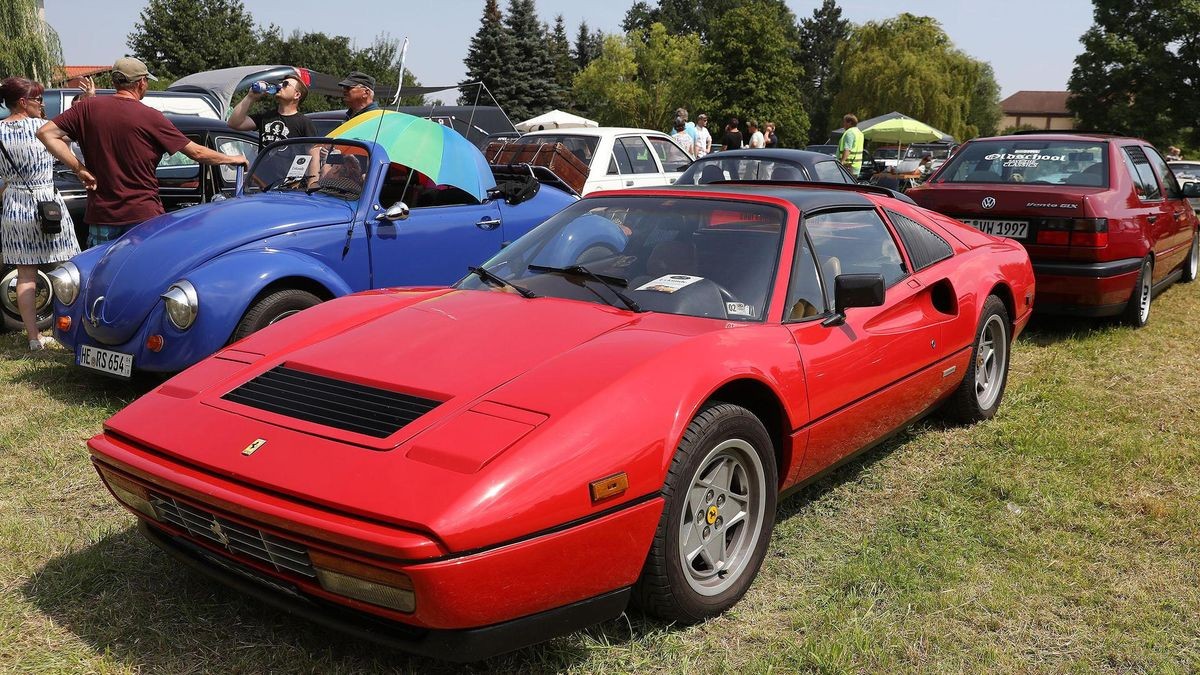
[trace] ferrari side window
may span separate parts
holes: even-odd
[[[799,242],[793,264],[788,293],[785,321],[797,321],[820,315],[826,310],[816,261],[808,244],[807,237],[799,236]]]
[[[883,276],[886,287],[890,287],[908,275],[897,246],[886,226],[874,210],[849,210],[847,211],[824,212],[806,218],[805,227],[810,237],[819,265],[828,303],[833,304],[832,293],[836,276],[840,274],[878,273]]]

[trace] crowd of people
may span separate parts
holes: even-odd
[[[250,166],[245,155],[221,153],[188,139],[160,111],[140,103],[155,78],[141,60],[125,56],[114,63],[111,74],[115,94],[97,97],[91,82],[86,80],[72,106],[51,120],[45,119],[42,85],[23,77],[9,77],[0,82],[0,97],[11,114],[0,122],[0,175],[3,204],[0,214],[0,260],[17,268],[17,303],[31,351],[45,349],[48,339],[41,336],[36,322],[35,299],[38,266],[66,261],[81,251],[81,244],[93,246],[114,240],[134,226],[163,213],[156,170],[162,156],[180,153],[201,164]],[[257,129],[263,144],[289,137],[317,135],[310,120],[297,110],[310,88],[301,71],[277,84],[275,110],[251,115],[250,108],[267,94],[253,91],[234,109],[228,124],[235,129]],[[78,242],[72,219],[52,180],[55,160],[75,174],[88,192],[85,220],[88,226],[88,241]],[[361,72],[351,72],[340,84],[348,118],[379,108],[374,101],[375,79]]]
[[[697,159],[713,152],[714,138],[708,128],[708,115],[701,112],[694,123],[689,120],[689,112],[682,107],[675,110],[671,136],[681,145],[691,158]],[[777,126],[774,122],[765,122],[761,130],[757,120],[752,119],[747,121],[748,134],[743,135],[740,129],[740,120],[736,117],[730,117],[716,146],[720,149],[765,148],[779,147],[778,136],[776,132]]]

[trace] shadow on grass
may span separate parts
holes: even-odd
[[[1061,342],[1075,340],[1084,340],[1092,336],[1105,333],[1114,329],[1117,325],[1114,319],[1058,316],[1035,314],[1019,338],[1019,342],[1042,346],[1049,346]]]
[[[29,385],[47,396],[69,405],[125,405],[154,388],[165,380],[163,376],[138,374],[131,380],[123,380],[88,371],[75,365],[71,353],[63,350],[53,349],[34,356],[24,356],[36,362],[33,367],[21,368],[10,378],[11,382]]]
[[[102,654],[122,666],[154,672],[404,672],[427,673],[481,672],[557,672],[589,656],[589,644],[620,645],[664,629],[664,625],[637,615],[624,616],[581,632],[485,661],[465,665],[432,660],[331,631],[236,593],[181,565],[141,537],[133,527],[106,536],[90,547],[52,559],[20,588],[26,599],[60,626],[77,636],[97,655]]]

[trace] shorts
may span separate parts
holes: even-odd
[[[129,229],[130,225],[89,225],[89,230],[87,246],[92,247],[117,239]]]

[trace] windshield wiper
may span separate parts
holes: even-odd
[[[284,176],[262,188],[259,192],[264,193],[276,188],[283,188],[291,182],[302,180],[303,178]]]
[[[315,192],[331,192],[344,196],[353,197],[357,197],[361,195],[361,191],[352,189],[337,185],[327,184],[306,189],[306,194],[312,195]]]
[[[515,290],[523,297],[528,298],[535,298],[539,296],[536,293],[528,289],[511,282],[482,267],[468,266],[468,270],[472,273],[478,276],[486,282],[491,282],[502,286],[506,286]]]
[[[606,287],[632,311],[639,312],[643,311],[638,303],[620,291],[617,286],[628,287],[628,280],[622,277],[595,273],[581,265],[573,265],[565,267],[556,267],[531,264],[526,267],[532,271],[561,273],[572,275],[582,275],[597,281]]]

